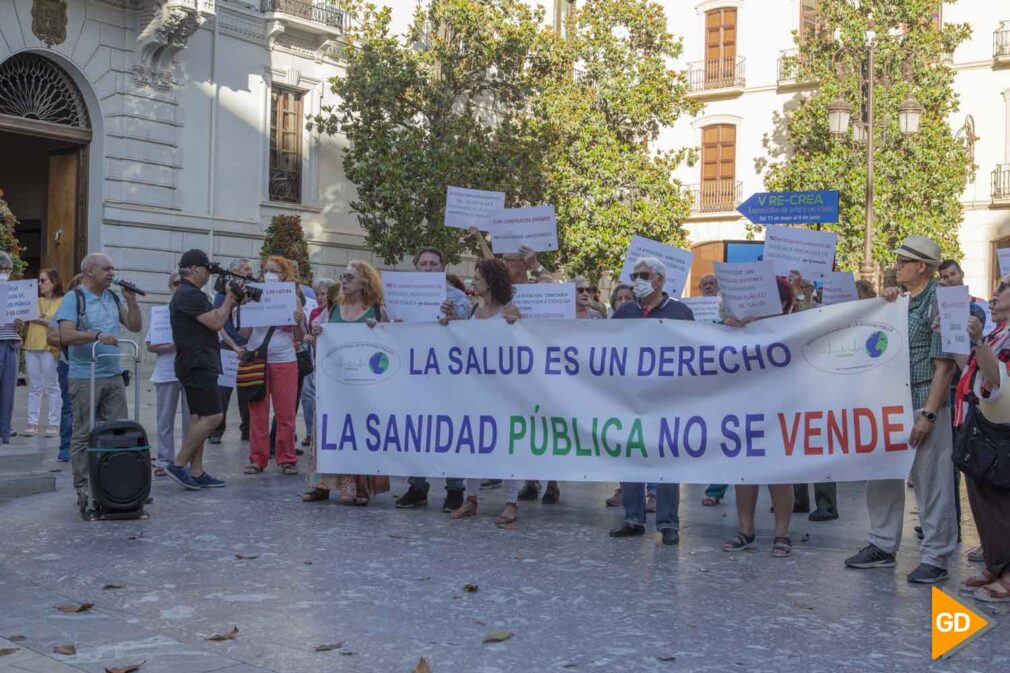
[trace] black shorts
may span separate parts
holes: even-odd
[[[212,416],[223,412],[222,400],[218,386],[218,372],[207,369],[191,369],[185,372],[176,371],[180,382],[184,389],[190,413],[199,416]]]

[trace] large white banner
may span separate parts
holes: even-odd
[[[317,369],[319,472],[334,473],[686,483],[794,483],[907,477],[915,452],[906,444],[914,420],[908,386],[907,298],[890,305],[881,299],[853,302],[755,322],[742,329],[691,322],[647,319],[594,321],[455,321],[446,326],[435,324],[326,325],[319,340]]]

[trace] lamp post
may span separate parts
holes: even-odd
[[[866,31],[866,48],[862,60],[861,85],[861,118],[853,126],[860,139],[865,139],[867,172],[865,198],[864,249],[860,277],[874,283],[875,269],[872,257],[872,239],[874,219],[874,141],[875,119],[874,101],[875,87],[875,31]],[[829,129],[835,137],[840,138],[848,134],[853,111],[853,107],[840,96],[828,106]],[[924,107],[910,94],[898,107],[899,129],[904,136],[917,133]]]

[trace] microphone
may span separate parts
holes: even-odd
[[[113,278],[112,282],[117,285],[140,296],[146,296],[147,292],[141,289],[132,283],[122,279],[117,276]]]

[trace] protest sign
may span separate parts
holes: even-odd
[[[468,229],[473,225],[485,230],[488,226],[488,215],[493,211],[504,209],[506,196],[504,192],[488,191],[449,186],[447,192],[445,216],[444,224],[448,227],[463,229]]]
[[[776,275],[787,276],[791,270],[798,270],[805,278],[821,278],[833,270],[833,266],[837,241],[837,234],[833,232],[825,232],[807,229],[776,226],[767,226],[763,252],[763,260],[773,262]]]
[[[524,319],[549,320],[572,320],[576,318],[575,295],[575,283],[533,283],[514,285],[513,303],[519,310]]]
[[[175,369],[175,353],[159,355],[156,359],[151,379],[154,382],[169,382],[177,380]]]
[[[1010,247],[1005,248],[997,248],[996,250],[998,258],[998,262],[1000,271],[1000,276],[1004,277],[1010,274]]]
[[[858,292],[856,288],[854,276],[852,272],[838,272],[832,271],[824,276],[822,295],[822,304],[827,305],[859,300]]]
[[[686,297],[679,300],[692,310],[695,322],[702,322],[715,323],[720,322],[721,318],[720,313],[720,308],[722,304],[722,298],[717,296],[709,297],[701,296],[703,297]]]
[[[393,272],[385,271],[381,273],[385,291],[385,307],[391,320],[406,322],[428,322],[438,320],[441,315],[441,306],[446,298],[446,274],[433,272]]]
[[[761,262],[745,263],[731,263],[715,262],[714,267],[724,305],[729,314],[737,318],[755,318],[781,314],[782,306],[779,296],[775,272],[772,263],[766,260]]]
[[[915,454],[907,442],[915,418],[908,386],[907,297],[894,302],[856,302],[755,322],[742,329],[677,320],[550,321],[455,321],[446,326],[435,324],[325,325],[319,339],[317,363],[317,466],[324,473],[682,483],[794,483],[906,478]]]
[[[943,351],[948,353],[969,355],[972,351],[967,331],[970,305],[969,290],[967,286],[938,286],[936,288],[936,296],[940,320],[940,331]]]
[[[4,324],[10,324],[17,320],[27,321],[39,318],[38,291],[38,283],[36,279],[28,280],[10,281],[2,283],[4,290],[0,297],[4,299],[3,303],[4,309]]]
[[[151,307],[149,329],[145,340],[153,345],[157,345],[174,343],[171,325],[168,305],[160,305]]]
[[[220,351],[221,372],[218,377],[218,385],[222,387],[234,388],[236,383],[237,371],[239,362],[237,353],[229,349],[223,348]]]
[[[497,210],[490,213],[488,228],[491,234],[493,252],[498,253],[515,253],[524,245],[536,251],[552,251],[558,248],[555,210],[554,206],[540,206]]]
[[[249,302],[239,307],[239,323],[241,328],[254,327],[285,326],[294,324],[294,315],[298,302],[295,282],[270,282],[268,283],[249,283],[248,285],[262,289],[264,294],[259,302]]]
[[[631,240],[620,276],[620,281],[631,284],[630,275],[637,260],[642,257],[655,257],[664,263],[666,267],[666,277],[664,285],[664,291],[674,298],[680,297],[685,287],[688,274],[690,270],[693,257],[693,253],[643,237],[636,235]]]

